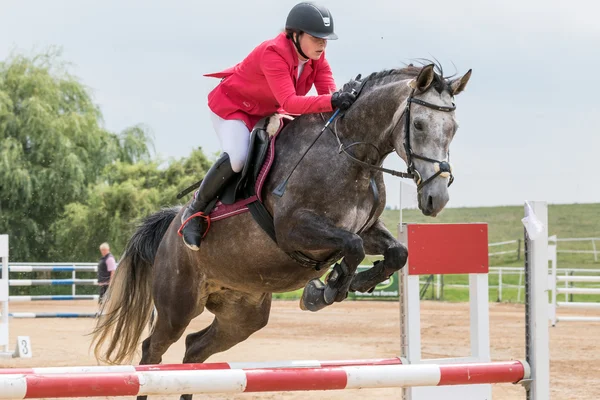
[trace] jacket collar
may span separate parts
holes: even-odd
[[[294,74],[293,79],[296,84],[296,86],[300,83],[305,81],[312,71],[313,67],[314,60],[310,59],[308,61],[304,66],[304,68],[299,78],[297,76],[297,70],[299,66],[299,61],[298,54],[292,40],[288,39],[285,32],[282,32],[278,38],[278,42],[282,44],[285,43],[285,44],[289,50],[290,54],[294,67]]]

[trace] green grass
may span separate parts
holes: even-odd
[[[466,208],[447,208],[436,218],[425,217],[417,210],[403,210],[403,223],[431,223],[486,222],[488,226],[489,243],[523,239],[523,226],[521,221],[524,212],[523,205],[514,206]],[[549,235],[556,235],[560,238],[600,237],[600,203],[585,204],[549,205]],[[592,254],[570,254],[558,253],[558,268],[579,268],[600,269],[600,262],[595,262]],[[489,248],[491,252],[512,250],[511,254],[490,257],[490,266],[523,266],[523,253],[517,258],[517,244]],[[71,286],[46,286],[42,287],[10,287],[10,295],[61,294],[71,294]],[[383,222],[394,235],[398,235],[399,210],[385,210],[382,216]],[[468,301],[468,289],[444,288],[444,301]],[[592,250],[591,242],[580,243],[576,242],[559,242],[558,250]],[[464,275],[446,275],[444,279],[445,284],[468,284],[468,277]],[[505,288],[503,290],[503,301],[517,302],[517,289]],[[37,279],[62,278],[71,278],[71,272],[60,274],[37,273]],[[274,298],[291,299],[298,299],[303,291],[299,290],[291,293],[277,294]],[[78,286],[77,294],[95,294],[98,289],[92,286]],[[503,275],[503,284],[518,284],[519,275]],[[594,296],[584,295],[573,296],[573,301],[598,301]],[[11,274],[11,279],[31,279],[32,274]],[[363,265],[369,265],[381,256],[369,256],[363,261]],[[489,297],[491,301],[497,301],[497,289],[490,289]],[[77,278],[95,278],[94,273],[78,273]],[[490,286],[497,285],[497,275],[491,274],[489,278]],[[576,283],[577,287],[584,287],[584,284]],[[431,287],[426,297],[430,298]],[[600,250],[600,240],[597,244]],[[523,292],[520,299],[523,301]]]

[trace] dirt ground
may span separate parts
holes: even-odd
[[[303,359],[339,359],[392,357],[400,354],[399,335],[399,304],[394,302],[343,302],[316,313],[303,312],[298,307],[298,301],[275,301],[268,326],[245,341],[226,352],[212,356],[208,361],[261,361]],[[556,327],[550,328],[551,389],[552,399],[600,399],[600,323],[580,322],[559,322]],[[15,340],[17,335],[28,335],[32,339],[33,359],[0,359],[0,366],[7,367],[72,366],[97,364],[89,351],[89,333],[95,321],[91,319],[12,319],[10,327],[11,341]],[[468,304],[423,301],[422,309],[423,358],[464,357],[469,352],[468,323]],[[522,305],[490,303],[491,351],[493,360],[502,361],[525,358],[524,333],[524,311]],[[194,399],[282,399],[286,400],[313,399],[401,399],[401,389],[363,389],[361,390],[221,395],[195,395]],[[32,303],[11,303],[11,311],[62,312],[95,312],[93,302],[36,302]],[[494,400],[525,399],[524,390],[520,385],[498,384],[493,387]],[[184,351],[184,336],[164,356],[163,363],[180,363]],[[212,315],[208,312],[193,320],[185,334],[200,330],[212,321]],[[179,399],[178,395],[150,397],[153,399]]]

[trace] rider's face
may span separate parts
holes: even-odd
[[[327,45],[327,40],[318,38],[306,33],[300,34],[299,40],[302,50],[310,59],[317,60],[320,58]]]

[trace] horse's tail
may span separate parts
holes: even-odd
[[[157,250],[161,241],[169,226],[178,212],[178,208],[165,208],[144,219],[128,242],[124,254],[112,279],[101,309],[101,313],[93,333],[92,345],[95,341],[94,353],[97,360],[109,363],[121,363],[126,360],[130,362],[134,354],[144,329],[148,324],[153,309],[152,286],[152,268]],[[104,351],[100,350],[106,342],[107,347]]]

